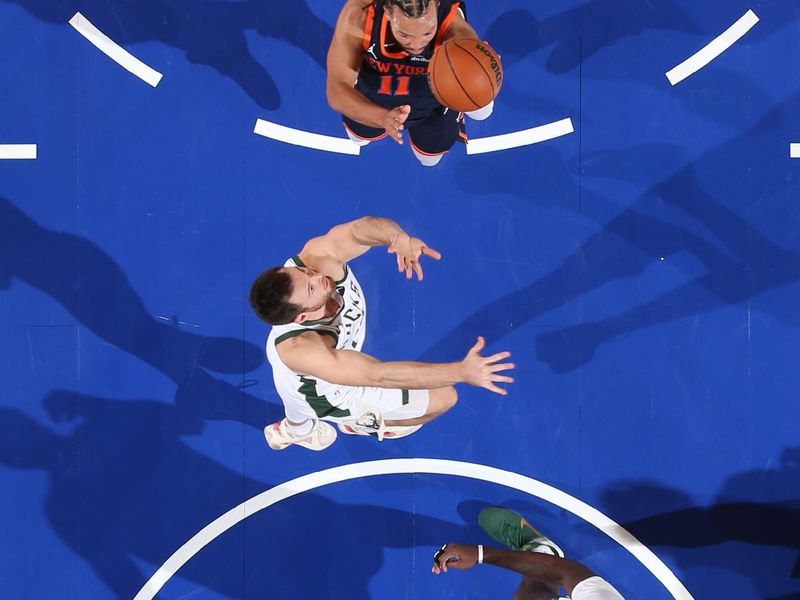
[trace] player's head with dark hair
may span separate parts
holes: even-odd
[[[250,304],[261,319],[273,325],[281,325],[293,322],[301,323],[310,318],[319,318],[323,315],[329,300],[336,290],[336,282],[330,277],[312,268],[304,266],[302,267],[274,267],[262,273],[252,284],[250,294]]]
[[[436,6],[436,0],[378,0],[384,7],[391,10],[397,9],[405,16],[414,19],[420,18],[426,14],[430,5]]]
[[[384,6],[393,35],[399,45],[408,53],[412,55],[418,55],[423,53],[425,49],[431,42],[436,34],[438,23],[437,0],[377,0]]]
[[[273,325],[280,325],[292,322],[303,310],[302,306],[290,302],[293,290],[292,280],[284,267],[274,267],[260,274],[253,283],[250,290],[249,299],[251,306],[259,317],[266,322]]]

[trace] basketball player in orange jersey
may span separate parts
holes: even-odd
[[[501,394],[507,393],[497,383],[511,383],[514,379],[502,373],[515,367],[506,361],[510,354],[506,351],[483,357],[484,340],[480,337],[461,362],[429,363],[409,361],[382,362],[360,351],[366,338],[367,302],[350,262],[373,247],[382,246],[395,256],[398,270],[410,279],[413,273],[422,281],[422,256],[438,260],[441,255],[419,239],[406,233],[394,222],[384,218],[365,217],[336,226],[324,235],[311,239],[296,256],[260,275],[251,286],[250,302],[257,315],[273,326],[267,341],[266,350],[276,388],[285,408],[285,418],[264,428],[264,434],[270,447],[278,451],[295,444],[318,452],[330,446],[337,437],[336,429],[324,421],[334,421],[344,434],[375,435],[378,439],[402,437],[449,410],[457,401],[456,383],[465,383]]]
[[[424,166],[435,166],[458,139],[466,140],[462,114],[444,107],[434,98],[427,81],[428,63],[436,47],[451,38],[479,38],[465,19],[464,0],[347,0],[338,18],[327,59],[327,96],[330,106],[341,113],[349,138],[361,145],[389,136],[399,144],[403,143],[402,131],[407,128],[412,151]],[[493,107],[492,103],[468,114],[472,119],[483,120],[491,114]]]

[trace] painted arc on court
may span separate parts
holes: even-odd
[[[152,600],[175,573],[204,547],[233,526],[262,510],[290,497],[335,483],[372,476],[400,474],[432,474],[457,476],[489,482],[515,489],[542,499],[568,511],[593,525],[627,550],[659,581],[676,600],[694,600],[693,596],[668,567],[651,551],[620,525],[590,505],[550,485],[520,474],[484,465],[453,460],[410,458],[406,459],[390,459],[348,464],[305,475],[280,484],[261,493],[228,511],[203,528],[170,556],[137,593],[134,600]]]

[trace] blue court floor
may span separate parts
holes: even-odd
[[[157,573],[158,599],[511,599],[520,577],[488,566],[435,578],[429,571],[431,553],[444,542],[491,543],[476,522],[481,507],[504,504],[523,513],[567,552],[610,581],[629,599],[800,599],[800,158],[790,158],[790,144],[800,142],[800,0],[503,0],[468,3],[470,23],[502,54],[506,78],[491,119],[467,124],[473,140],[571,118],[575,133],[520,148],[469,156],[460,144],[433,170],[421,167],[408,149],[384,140],[351,157],[290,145],[254,134],[256,118],[341,139],[342,125],[325,101],[325,56],[340,3],[330,0],[0,0],[0,145],[37,144],[36,160],[0,160],[0,598],[133,599]],[[406,439],[382,442],[344,435],[326,452],[268,449],[261,428],[283,416],[262,348],[269,329],[250,311],[245,297],[256,274],[296,253],[307,239],[364,214],[390,217],[443,253],[419,283],[397,276],[393,259],[378,248],[353,263],[371,310],[365,351],[384,360],[459,361],[480,334],[491,352],[510,349],[518,366],[506,397],[462,385],[457,407]],[[164,78],[153,88],[105,56],[67,23],[76,12]],[[760,21],[706,66],[673,87],[664,74],[715,39],[751,8]],[[415,458],[455,462],[381,462],[371,475],[353,463]],[[231,510],[217,537],[192,538]],[[191,538],[186,564],[161,568]],[[465,476],[488,467],[501,474],[496,482]],[[607,534],[629,533],[642,544],[620,544]],[[271,505],[245,512],[250,499]],[[425,468],[445,464],[453,475]]]

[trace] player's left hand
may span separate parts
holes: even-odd
[[[467,569],[472,567],[477,564],[477,546],[465,545],[454,543],[448,543],[435,553],[433,559],[432,572],[437,575],[443,572],[447,572],[448,567],[459,569]]]
[[[423,271],[420,263],[420,259],[423,255],[436,260],[441,260],[441,254],[434,249],[427,246],[424,241],[418,238],[409,236],[405,233],[401,233],[394,238],[391,244],[388,248],[388,253],[396,255],[398,272],[405,272],[407,280],[412,278],[412,273],[416,273],[418,280],[423,280]]]

